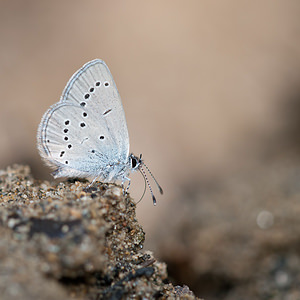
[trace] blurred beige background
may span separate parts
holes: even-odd
[[[165,196],[159,196],[157,191],[158,207],[153,207],[149,193],[138,206],[138,217],[147,233],[147,241],[150,248],[158,247],[155,240],[155,228],[163,226],[165,218],[173,219],[175,215],[167,213],[172,206],[172,199],[182,193],[181,187],[190,182],[201,182],[214,177],[222,178],[237,170],[247,170],[267,159],[278,159],[283,156],[298,153],[297,112],[299,107],[300,51],[300,3],[296,1],[138,1],[80,1],[76,0],[56,1],[4,1],[0,2],[0,87],[1,102],[0,119],[0,168],[16,162],[30,164],[36,178],[50,178],[49,169],[44,166],[36,150],[36,130],[42,116],[49,106],[57,102],[65,85],[72,74],[86,62],[95,58],[102,58],[108,65],[114,77],[123,101],[130,135],[131,151],[137,154],[142,153],[146,162],[164,188]],[[131,191],[137,201],[143,190],[143,182],[138,173],[134,178]]]

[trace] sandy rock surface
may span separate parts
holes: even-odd
[[[123,196],[121,188],[115,185],[97,185],[86,188],[89,183],[76,181],[72,182],[63,182],[53,185],[46,181],[39,182],[33,179],[27,166],[15,165],[0,171],[0,271],[0,281],[1,299],[120,299],[144,297],[148,298],[175,298],[196,299],[194,295],[187,286],[174,286],[168,282],[168,277],[165,263],[157,262],[152,253],[143,249],[145,234],[136,219],[135,212],[135,204],[131,198]]]

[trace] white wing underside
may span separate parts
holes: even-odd
[[[96,59],[86,64],[72,76],[65,88],[59,102],[52,106],[44,115],[38,128],[38,148],[41,155],[47,164],[56,170],[54,177],[98,177],[103,180],[116,176],[121,172],[128,163],[129,147],[129,138],[124,111],[118,91],[108,67],[102,60]]]

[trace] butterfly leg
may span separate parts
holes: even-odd
[[[131,182],[131,179],[127,177],[123,177],[122,184],[123,195],[127,195]],[[128,181],[128,184],[125,190],[124,186],[124,182],[127,181]]]
[[[93,185],[97,179],[99,177],[95,177],[90,184],[85,187],[85,190],[89,189],[92,185],[93,187]]]

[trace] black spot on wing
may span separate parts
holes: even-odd
[[[111,107],[110,109],[106,110],[103,114],[104,115],[106,115],[112,111]]]

